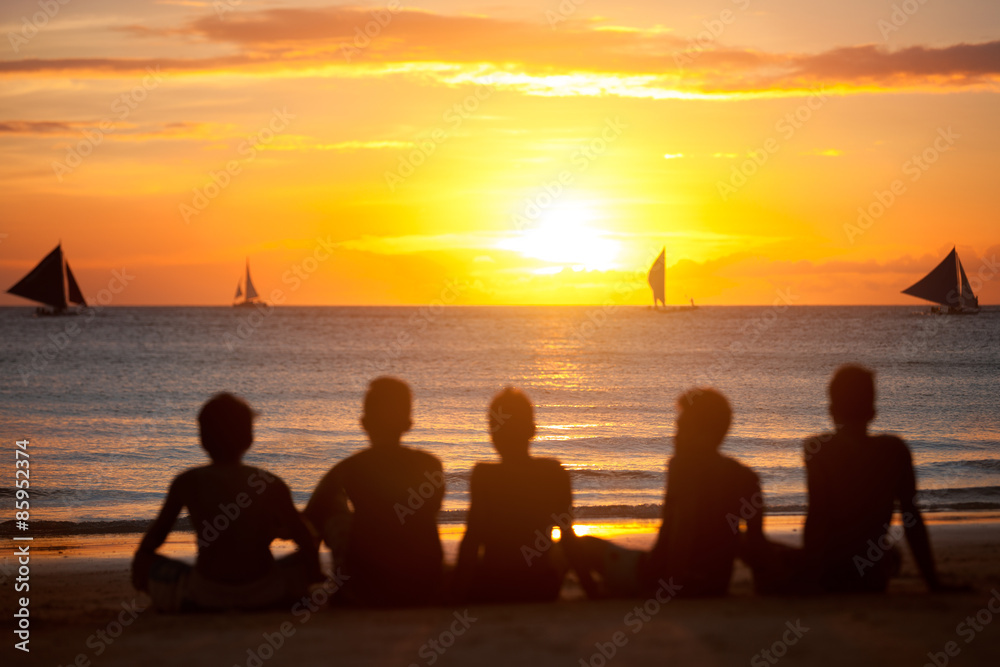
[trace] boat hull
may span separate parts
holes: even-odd
[[[37,307],[34,312],[34,317],[52,317],[75,316],[79,315],[80,313],[79,309],[69,308],[64,309],[47,307]]]
[[[940,315],[977,315],[981,312],[979,308],[959,307],[949,307],[946,309],[939,307],[932,307],[929,314]]]

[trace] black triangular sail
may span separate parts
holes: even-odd
[[[959,299],[959,268],[956,250],[954,248],[943,261],[922,279],[902,292],[903,293],[946,306],[955,306]]]
[[[659,303],[665,307],[665,247],[655,260],[648,273],[647,279],[648,283],[652,290],[654,301],[654,307]]]
[[[57,309],[65,309],[67,304],[63,254],[60,245],[51,252],[29,273],[6,292],[39,302]],[[82,301],[82,295],[79,295],[79,289],[74,278],[72,284],[76,287],[76,291]]]
[[[65,266],[67,280],[68,294],[68,301],[75,304],[86,306],[86,302],[67,260]]]
[[[961,305],[964,306],[974,308],[978,308],[978,299],[975,295],[970,284],[960,259],[958,259],[958,264],[961,280]]]

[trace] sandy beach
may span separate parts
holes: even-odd
[[[12,648],[13,598],[5,595],[2,610],[8,640],[4,652],[19,665],[182,665],[241,666],[318,664],[399,665],[530,664],[548,665],[615,664],[769,665],[785,659],[791,665],[913,665],[936,664],[995,665],[1000,651],[1000,623],[994,623],[1000,606],[1000,517],[971,514],[929,517],[939,568],[951,580],[972,584],[973,593],[927,595],[908,556],[901,576],[884,597],[764,598],[752,595],[748,572],[739,566],[728,598],[707,600],[627,600],[588,602],[568,585],[560,602],[546,605],[483,606],[382,611],[311,609],[306,605],[284,612],[174,616],[143,609],[148,601],[129,586],[128,564],[139,535],[49,536],[32,542],[30,607],[30,655]],[[648,546],[654,538],[655,521],[587,528],[632,546]],[[774,517],[767,522],[770,537],[795,544],[801,517]],[[193,557],[192,535],[175,532],[164,551],[183,557]],[[462,527],[452,524],[441,528],[448,558],[453,558]]]

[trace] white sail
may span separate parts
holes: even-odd
[[[251,300],[258,297],[258,294],[254,286],[250,275],[249,264],[247,259],[246,268],[246,296],[247,300]]]
[[[654,302],[654,308],[658,302],[665,307],[665,248],[663,248],[651,267],[649,271],[647,280],[653,292]]]

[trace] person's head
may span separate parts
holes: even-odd
[[[412,395],[409,386],[398,378],[383,376],[372,380],[365,396],[361,423],[374,445],[399,443],[400,436],[412,427],[411,414]]]
[[[679,396],[678,405],[677,430],[675,444],[677,452],[698,453],[715,452],[723,441],[731,423],[732,411],[726,398],[717,390],[709,388],[694,388]]]
[[[488,419],[492,441],[501,458],[520,457],[527,455],[531,439],[536,432],[533,405],[525,393],[515,387],[506,387],[494,396],[489,408]]]
[[[876,415],[875,404],[875,381],[874,372],[867,368],[859,365],[847,364],[837,369],[828,387],[831,417],[836,425],[865,425],[872,421]]]
[[[253,438],[253,422],[256,414],[246,401],[229,393],[219,393],[204,404],[198,415],[199,430],[202,445],[215,463],[227,463],[238,462],[251,445]]]

